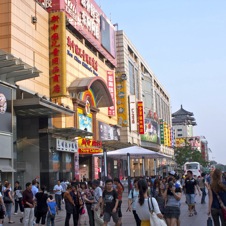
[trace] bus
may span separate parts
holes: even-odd
[[[192,171],[194,176],[201,176],[202,171],[202,167],[199,162],[186,162],[184,165],[184,174],[186,175],[188,170]]]

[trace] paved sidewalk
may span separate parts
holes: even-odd
[[[198,213],[196,216],[190,217],[188,215],[188,209],[186,204],[185,203],[185,195],[183,194],[181,202],[181,216],[180,218],[181,222],[181,226],[204,226],[206,225],[207,217],[207,208],[208,204],[200,204],[201,203],[201,199],[198,195],[196,198],[196,209]],[[136,225],[133,216],[132,212],[126,212],[127,208],[127,200],[128,192],[125,191],[123,195],[122,210],[123,215],[122,220],[122,226],[134,226]],[[62,211],[59,211],[59,214],[56,216],[55,221],[55,226],[64,226],[65,217],[66,215],[64,205],[62,205]],[[8,219],[5,220],[4,226],[12,225],[17,226],[21,226],[24,224],[21,224],[19,220],[22,214],[18,213],[18,215],[12,215],[12,220],[15,221],[15,224],[8,224]],[[73,220],[71,216],[70,222],[70,226],[73,226]],[[110,226],[112,226],[115,224],[111,221]],[[206,200],[207,202],[208,203],[208,200]],[[14,211],[14,206],[13,209]]]

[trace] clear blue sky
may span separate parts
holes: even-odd
[[[219,163],[226,164],[226,79],[226,0],[150,0],[143,0],[139,1],[131,0],[96,0],[97,4],[100,6],[112,23],[118,23],[119,30],[124,30],[127,35],[158,78],[169,94],[171,99],[172,112],[177,111],[182,103],[185,109],[193,112],[198,125],[194,129],[194,135],[204,135],[207,139],[212,152],[210,155],[210,160],[214,160]]]

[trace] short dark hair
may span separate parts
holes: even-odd
[[[31,184],[31,182],[27,182],[26,185],[26,187],[29,187]]]
[[[109,183],[113,183],[113,180],[111,179],[107,179],[105,182],[105,184]]]
[[[53,195],[50,194],[49,197],[50,200],[53,200]]]
[[[194,173],[190,170],[189,170],[186,172],[192,174]]]

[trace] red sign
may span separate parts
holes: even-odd
[[[142,101],[138,101],[137,103],[138,109],[138,128],[139,134],[144,134],[144,110],[143,103]]]
[[[82,57],[82,60],[88,64],[93,67],[93,69],[97,71],[98,69],[98,64],[96,60],[92,57],[87,54],[84,49],[79,48],[79,46],[73,42],[75,41],[73,40],[68,36],[67,39],[67,45],[70,49],[72,52],[73,53],[80,57],[81,59]]]
[[[103,151],[103,149],[99,148],[91,147],[93,148],[88,147],[90,148],[79,148],[78,150],[79,154],[96,154],[104,152]]]
[[[48,4],[43,0],[37,0],[42,2],[47,11],[51,12],[62,11],[66,13],[68,23],[69,23],[93,45],[107,59],[116,67],[116,61],[115,56],[110,53],[112,52],[107,51],[104,47],[104,43],[101,41],[106,40],[110,43],[114,42],[115,37],[114,33],[115,31],[114,27],[111,23],[105,16],[103,12],[94,0],[53,0]],[[101,17],[105,17],[105,21],[101,21]],[[115,53],[115,43],[113,47]],[[103,22],[106,22],[104,27]],[[109,30],[112,32],[110,33],[107,32]],[[107,34],[105,38],[106,32]],[[101,25],[102,22],[102,27]]]
[[[113,106],[109,107],[108,108],[108,116],[115,116],[115,91],[114,76],[114,72],[112,71],[107,71],[107,84],[109,91],[111,95],[111,97],[113,101]]]

